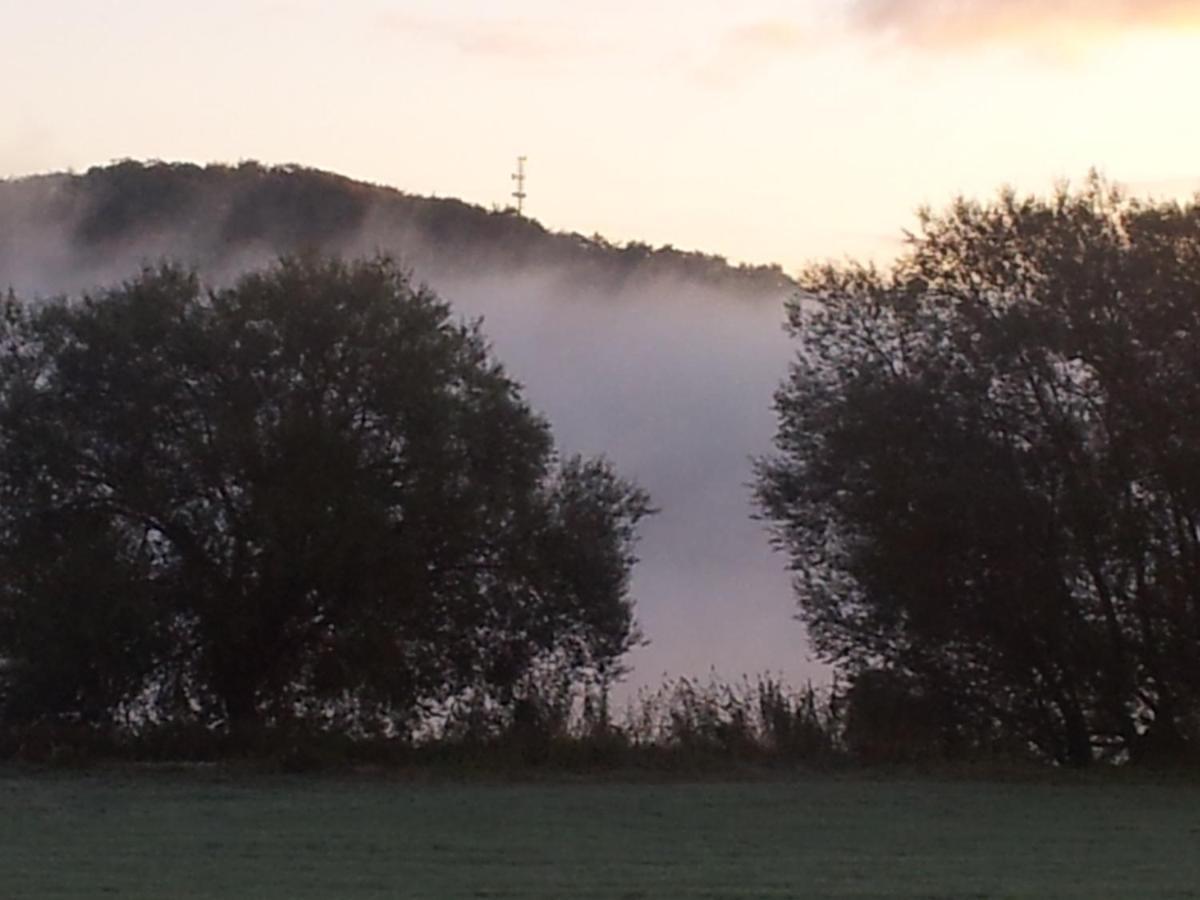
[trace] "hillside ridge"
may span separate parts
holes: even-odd
[[[236,165],[124,160],[78,173],[62,172],[0,180],[0,280],[28,248],[29,236],[53,234],[70,245],[59,255],[96,264],[135,244],[147,253],[173,257],[187,247],[188,262],[202,269],[222,267],[250,249],[272,256],[315,250],[344,253],[392,252],[417,269],[459,267],[538,269],[565,267],[584,274],[591,288],[619,291],[631,280],[666,278],[695,282],[738,295],[774,295],[794,289],[794,283],[778,265],[733,264],[717,255],[637,242],[613,243],[598,235],[553,231],[511,209],[488,209],[453,198],[426,197],[313,168],[245,162]]]

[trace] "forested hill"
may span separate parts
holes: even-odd
[[[313,249],[345,253],[390,252],[422,276],[469,267],[484,270],[568,270],[592,291],[614,293],[661,278],[693,283],[733,296],[777,296],[791,290],[791,282],[778,266],[733,266],[721,257],[638,243],[612,244],[601,237],[549,231],[538,222],[509,210],[489,210],[454,199],[422,197],[312,169],[245,162],[236,166],[124,161],[78,174],[60,173],[0,181],[0,286],[41,293],[69,290],[129,275],[129,265],[164,258],[180,259],[211,275],[231,274],[264,258]]]
[[[318,251],[356,257],[387,253],[452,306],[455,316],[482,321],[483,333],[532,406],[548,419],[563,452],[605,457],[648,490],[663,514],[652,519],[633,582],[641,626],[654,643],[633,653],[630,663],[649,678],[663,672],[756,671],[767,660],[794,660],[802,636],[777,626],[792,610],[789,576],[748,511],[747,484],[753,476],[750,459],[767,451],[775,425],[770,399],[794,351],[781,326],[794,285],[778,268],[733,267],[718,257],[551,232],[534,220],[453,200],[418,197],[314,170],[249,163],[229,166],[123,162],[77,174],[53,174],[0,182],[0,299],[11,287],[22,300],[77,295],[120,285],[145,267],[167,259],[195,268],[207,285],[228,286],[247,271],[260,270],[284,252]]]

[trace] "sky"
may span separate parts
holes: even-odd
[[[1200,75],[1200,0],[681,0],[610,0],[603,4],[548,0],[209,0],[202,4],[155,0],[0,0],[6,41],[0,60],[0,176],[85,167],[119,158],[306,164],[418,193],[453,196],[488,206],[509,204],[515,156],[528,155],[527,211],[551,228],[719,253],[737,261],[776,262],[791,270],[825,257],[890,259],[922,204],[942,206],[957,194],[990,197],[1002,184],[1041,193],[1094,167],[1140,194],[1187,196],[1200,185],[1200,121],[1190,106]]]

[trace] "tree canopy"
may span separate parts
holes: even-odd
[[[820,653],[850,675],[883,673],[937,715],[944,745],[977,744],[1010,734],[1059,762],[1084,764],[1100,755],[1124,759],[1196,747],[1200,709],[1200,207],[1132,201],[1094,176],[1083,189],[1039,200],[1006,192],[990,205],[959,201],[942,214],[924,212],[906,253],[890,272],[856,264],[812,268],[789,309],[789,325],[800,349],[777,397],[777,453],[758,464],[759,503],[793,565],[800,615]]]
[[[187,270],[164,266],[95,296],[37,304],[8,299],[0,355],[0,698],[9,719],[65,718],[92,723],[189,720],[235,726],[304,717],[326,725],[404,730],[439,704],[466,694],[510,703],[525,681],[548,668],[572,678],[615,675],[625,652],[638,640],[629,588],[637,523],[649,510],[647,496],[600,460],[558,458],[546,422],[532,412],[475,325],[456,322],[449,307],[386,260],[356,262],[290,258],[221,290],[208,290]]]

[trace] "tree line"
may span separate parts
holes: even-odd
[[[95,296],[36,304],[8,298],[0,338],[0,711],[6,724],[52,721],[135,730],[182,723],[222,734],[301,724],[315,732],[412,739],[431,721],[461,721],[462,709],[517,732],[532,720],[545,733],[548,686],[556,686],[560,724],[578,698],[611,737],[606,691],[639,638],[629,586],[639,521],[652,512],[649,496],[602,461],[558,456],[549,429],[491,353],[478,325],[455,322],[448,306],[384,259],[353,262],[294,256],[221,290],[205,289],[192,272],[166,265]],[[904,255],[888,271],[854,263],[808,269],[786,311],[798,353],[775,398],[779,427],[774,453],[757,461],[756,502],[793,569],[800,614],[814,648],[845,685],[822,703],[745,702],[779,733],[804,735],[805,747],[872,758],[1025,755],[1064,764],[1194,758],[1200,728],[1200,206],[1133,201],[1094,176],[1081,190],[925,211]],[[748,733],[734,713],[687,719],[694,694],[675,694],[666,721],[706,721],[713,735]]]

